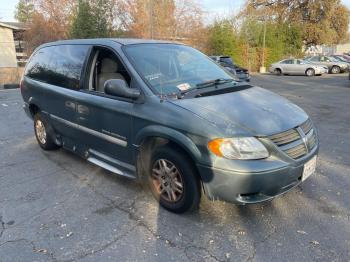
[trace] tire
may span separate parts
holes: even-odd
[[[14,89],[19,88],[19,84],[5,84],[3,85],[4,89]]]
[[[311,68],[310,68],[306,70],[305,73],[306,76],[311,77],[315,75],[315,70]]]
[[[274,70],[274,74],[280,76],[282,75],[282,73],[281,69],[278,69],[278,68]]]
[[[48,122],[44,119],[40,113],[41,112],[39,112],[35,114],[34,119],[34,130],[37,141],[41,148],[45,150],[54,150],[59,148],[59,147],[54,141],[54,136],[53,131]]]
[[[331,69],[331,73],[334,74],[338,74],[342,71],[341,70],[339,66],[333,66]]]
[[[147,176],[149,185],[152,193],[162,207],[169,211],[176,213],[183,213],[190,210],[198,209],[201,196],[201,192],[199,180],[197,176],[196,171],[192,163],[184,156],[183,152],[172,148],[168,146],[161,146],[163,147],[156,148],[152,155],[151,159],[150,168]]]

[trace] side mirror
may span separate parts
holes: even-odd
[[[111,80],[107,80],[104,84],[104,90],[106,94],[119,97],[127,98],[135,100],[140,97],[141,93],[140,94],[140,90],[131,88],[128,87],[126,82],[124,80],[118,79],[109,79]]]

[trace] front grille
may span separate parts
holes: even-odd
[[[269,136],[269,139],[281,149],[285,153],[290,157],[294,159],[298,159],[308,154],[316,145],[317,139],[312,122],[308,118],[308,120],[299,126],[289,130]]]

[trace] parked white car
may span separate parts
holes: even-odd
[[[326,66],[314,64],[300,59],[286,59],[281,61],[280,61],[271,65],[269,71],[277,75],[283,75],[281,74],[288,75],[304,75],[308,76],[321,75],[325,73],[328,73],[328,67]]]

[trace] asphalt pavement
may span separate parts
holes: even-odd
[[[64,150],[45,152],[38,146],[33,133],[33,123],[22,110],[22,101],[19,90],[0,90],[0,261],[195,261],[350,261],[350,83],[346,74],[317,77],[256,75],[252,77],[252,83],[278,93],[300,106],[311,116],[319,131],[321,144],[317,172],[301,185],[285,195],[263,204],[239,206],[217,201],[212,202],[203,197],[199,211],[180,215],[170,213],[160,207],[148,191],[134,181],[114,175]]]

